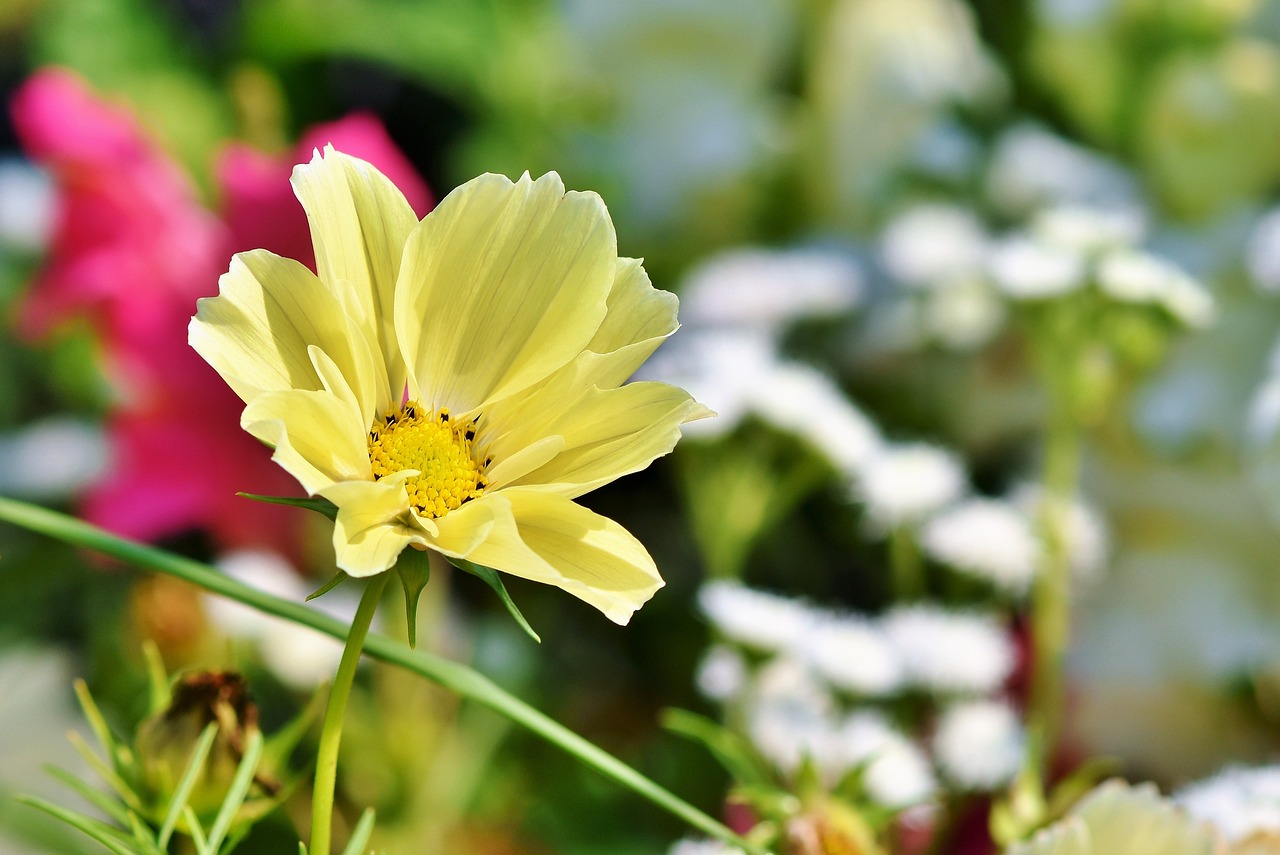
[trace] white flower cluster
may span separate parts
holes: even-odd
[[[1192,816],[1210,823],[1232,844],[1258,834],[1280,834],[1280,765],[1254,768],[1238,767],[1229,768],[1210,778],[1191,784],[1175,794],[1174,800]]]
[[[703,612],[727,642],[710,647],[698,671],[698,686],[708,697],[739,709],[753,745],[784,773],[792,773],[808,758],[830,784],[854,768],[862,768],[866,794],[882,805],[899,808],[928,801],[939,788],[938,774],[960,789],[988,790],[1010,779],[1021,763],[1023,734],[1016,713],[998,698],[1015,665],[1016,654],[1007,630],[991,616],[922,605],[899,607],[877,617],[835,612],[800,600],[751,589],[735,582],[719,581],[706,584],[698,597]],[[921,693],[935,696],[940,712],[928,753],[925,742],[902,729],[887,712],[896,700]]]

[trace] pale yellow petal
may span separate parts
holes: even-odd
[[[405,367],[396,341],[393,317],[394,291],[405,243],[419,221],[401,192],[372,165],[326,146],[323,156],[317,151],[310,163],[295,167],[291,183],[309,219],[319,276],[347,307],[386,367],[389,398],[397,401],[405,383]]]
[[[395,297],[397,330],[410,370],[411,393],[429,406],[448,406],[461,413],[536,383],[577,356],[600,327],[617,265],[615,232],[604,205],[594,193],[565,193],[559,177],[552,172],[533,182],[527,175],[514,183],[498,175],[483,175],[452,192],[425,218],[409,239]]]
[[[647,550],[617,523],[557,495],[520,490],[505,490],[482,497],[459,510],[470,510],[470,519],[453,512],[440,518],[440,539],[436,547],[447,553],[511,574],[558,587],[592,605],[616,623],[627,624],[632,614],[664,584]],[[446,548],[466,537],[475,520],[483,518],[489,528],[484,540],[465,552]]]
[[[198,300],[196,314],[189,325],[189,341],[193,348],[222,375],[228,384],[246,402],[261,393],[289,389],[318,390],[322,386],[308,355],[308,346],[318,346],[328,354],[353,384],[368,385],[376,381],[376,370],[370,355],[337,299],[300,263],[260,250],[234,255],[228,272],[219,279],[220,296]]]
[[[1005,855],[1123,855],[1119,853],[1104,853],[1094,849],[1086,825],[1077,817],[1070,817],[1038,832],[1027,841],[1014,845],[1007,849]]]
[[[294,476],[311,495],[336,482],[372,479],[366,440],[366,426],[360,422],[350,403],[324,391],[287,390],[262,394],[250,401],[241,417],[241,426],[257,438],[274,447],[273,459]]]
[[[404,486],[404,477],[393,476],[379,481],[351,481],[333,484],[319,492],[338,507],[333,540],[338,567],[353,577],[361,577],[373,575],[390,569],[403,549],[427,544],[426,533],[413,523]]]
[[[1131,786],[1121,780],[1111,780],[1099,786],[1072,811],[1087,824],[1095,853],[1113,853],[1119,855],[1144,855],[1151,853],[1162,855],[1211,855],[1214,849],[1213,837],[1204,825],[1159,795],[1153,784]]]
[[[587,350],[600,356],[590,382],[603,388],[619,385],[627,380],[664,340],[678,328],[677,317],[678,301],[675,295],[654,288],[639,259],[619,258],[614,284],[607,301],[607,313],[599,328],[587,346]]]
[[[712,414],[681,389],[660,383],[634,383],[617,389],[602,391],[596,390],[555,428],[565,440],[565,450],[542,466],[515,480],[512,485],[552,490],[572,498],[593,490],[622,476],[642,470],[659,457],[670,453],[680,438],[680,425]]]

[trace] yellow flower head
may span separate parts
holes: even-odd
[[[563,588],[623,624],[663,583],[646,549],[621,526],[574,503],[575,497],[646,466],[674,447],[681,423],[711,414],[682,390],[659,382],[624,382],[676,327],[676,297],[653,288],[638,259],[618,258],[614,228],[598,195],[566,191],[556,173],[533,179],[483,175],[456,189],[420,222],[391,181],[367,163],[328,148],[294,171],[292,182],[310,222],[318,273],[261,249],[235,255],[215,297],[201,300],[189,331],[191,343],[246,403],[241,426],[275,449],[274,458],[310,492],[338,506],[333,539],[339,567],[354,577],[385,572],[405,547],[425,548]]]

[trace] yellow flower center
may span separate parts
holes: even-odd
[[[388,410],[381,419],[373,424],[369,433],[369,455],[375,481],[405,469],[418,470],[420,474],[407,480],[405,486],[411,503],[424,517],[437,518],[481,495],[487,485],[484,468],[490,462],[477,463],[471,446],[475,437],[475,422],[454,423],[446,407],[429,416],[416,402],[410,401],[400,408]]]

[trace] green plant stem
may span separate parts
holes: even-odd
[[[925,577],[920,554],[916,541],[916,532],[907,526],[898,526],[893,529],[889,536],[888,547],[894,597],[897,601],[914,601],[919,599],[925,594]]]
[[[766,850],[743,839],[721,823],[544,714],[505,691],[484,676],[466,666],[407,647],[382,634],[370,633],[365,640],[365,651],[373,657],[409,670],[458,694],[490,708],[559,747],[608,778],[638,794],[686,822],[695,829],[736,846],[753,855],[766,855]],[[347,624],[299,603],[280,599],[243,584],[205,564],[115,536],[75,518],[26,503],[0,498],[1,520],[177,578],[262,611],[311,628],[341,640],[347,638]]]
[[[313,855],[330,855],[333,806],[334,802],[339,749],[347,704],[364,643],[390,573],[381,573],[370,579],[366,586],[346,639],[338,668],[330,691],[318,749],[312,804],[312,832],[309,852]]]
[[[1065,390],[1058,389],[1046,439],[1040,519],[1044,548],[1041,567],[1032,592],[1031,617],[1033,668],[1029,706],[1029,722],[1040,730],[1046,774],[1060,736],[1065,705],[1065,660],[1070,641],[1071,591],[1069,544],[1067,540],[1067,515],[1075,498],[1080,467],[1080,430]]]

